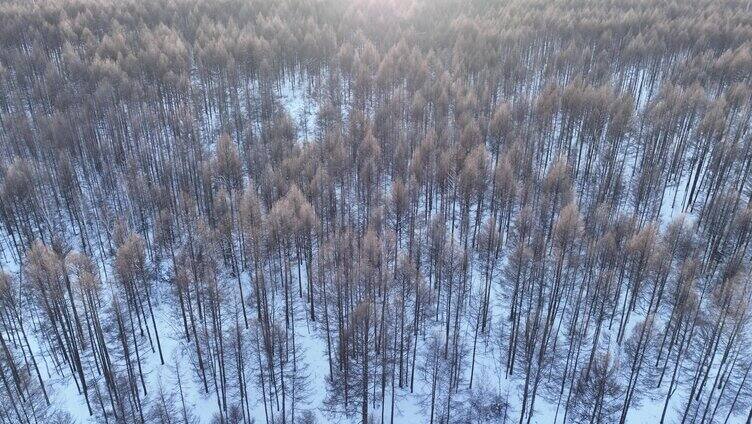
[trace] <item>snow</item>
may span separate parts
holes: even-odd
[[[193,348],[182,338],[180,317],[170,310],[168,289],[158,282],[155,314],[166,364],[161,366],[158,352],[146,351],[143,356],[148,392],[151,397],[160,385],[172,390],[176,385],[176,364],[180,371],[188,402],[201,423],[210,422],[217,410],[217,399],[213,391],[207,396],[194,374],[189,352]],[[498,333],[509,330],[503,328],[504,320],[499,318],[510,308],[499,289],[497,270],[492,287],[492,322],[489,333],[479,336],[474,377],[474,386],[490,386],[509,400],[508,420],[515,423],[519,416],[519,401],[522,389],[518,370],[516,376],[507,376],[503,368],[504,348],[498,345]],[[310,409],[320,422],[357,422],[357,419],[333,414],[324,407],[327,391],[328,365],[325,341],[320,322],[309,321],[304,300],[295,296],[297,342],[303,353],[303,360],[311,386],[308,398],[297,410]],[[315,117],[318,108],[313,89],[306,77],[300,81],[288,80],[279,87],[279,100],[296,124],[299,139],[306,140],[316,133]],[[95,422],[88,414],[83,396],[79,393],[70,375],[60,376],[53,374],[48,380],[51,390],[54,407],[69,413],[73,420],[80,423]],[[426,422],[427,407],[420,401],[430,396],[430,385],[416,372],[415,393],[410,393],[409,386],[398,390],[394,414],[396,423]],[[658,215],[664,228],[670,221],[683,213],[683,205],[689,172],[678,181],[666,188]],[[664,389],[660,388],[657,399],[644,398],[642,404],[632,406],[627,421],[631,423],[657,422],[660,418],[664,400]],[[540,394],[536,399],[533,423],[563,423],[563,412]],[[255,418],[259,423],[264,421],[264,408],[257,390],[251,389],[251,396],[257,396],[250,405]],[[465,318],[462,323],[460,343],[472,347],[473,324]],[[46,376],[46,360],[37,336],[30,331],[32,349],[43,364],[39,364]],[[469,365],[456,398],[458,403],[467,403],[472,393],[466,390]],[[207,115],[206,133],[217,133],[219,128],[218,114]],[[609,341],[609,350],[619,355],[622,350],[615,342],[615,327],[603,337]],[[635,165],[633,155],[625,153],[626,166],[623,175],[629,178]],[[637,311],[630,320],[626,334],[630,334],[633,327],[644,318],[644,311]],[[682,393],[676,393],[671,400],[671,409],[680,408],[685,397]],[[5,269],[18,273],[19,265],[6,258]],[[478,287],[483,282],[476,269],[471,287]],[[638,108],[642,109],[649,99],[646,91],[640,98]],[[384,416],[390,417],[389,391],[384,407]],[[382,406],[371,405],[372,415],[381,416]],[[425,349],[426,335],[421,333],[418,351]],[[107,285],[110,294],[118,293],[110,281]],[[250,287],[247,272],[242,281],[245,287]],[[556,137],[562,126],[558,121],[555,126]]]
[[[318,104],[313,96],[311,83],[308,77],[302,77],[300,81],[286,79],[280,90],[279,96],[279,100],[295,123],[298,129],[298,137],[303,140],[310,138],[316,132],[316,115],[318,111]]]
[[[160,295],[163,301],[157,303],[155,309],[166,365],[160,365],[158,352],[145,351],[143,357],[149,395],[153,395],[161,382],[167,388],[175,387],[175,372],[173,364],[177,362],[184,376],[182,380],[190,404],[200,422],[210,422],[217,409],[215,394],[205,395],[193,374],[188,354],[184,351],[192,348],[182,338],[179,318],[167,308],[167,291],[163,286]],[[297,312],[297,342],[304,353],[303,361],[307,367],[311,389],[307,401],[297,409],[311,409],[320,422],[358,422],[355,418],[349,419],[343,416],[334,416],[323,407],[326,391],[326,379],[328,375],[326,348],[318,323],[310,321],[305,313]],[[497,392],[509,397],[512,406],[508,412],[510,421],[514,421],[520,413],[515,406],[521,391],[519,379],[507,377],[500,363],[502,354],[496,345],[498,332],[502,330],[498,319],[493,319],[490,333],[480,336],[476,360],[475,385],[487,384],[494,386]],[[49,379],[54,407],[69,413],[76,423],[96,422],[89,418],[82,395],[78,394],[72,379],[68,376]],[[426,421],[427,409],[419,400],[430,395],[430,387],[420,376],[416,376],[416,393],[409,393],[409,388],[398,389],[395,414],[395,421],[409,423]],[[664,398],[653,399],[645,399],[642,405],[634,405],[627,420],[631,423],[657,422],[660,418]],[[535,406],[534,423],[562,423],[563,413],[556,413],[557,406],[538,395]],[[494,301],[492,316],[500,316],[507,308],[505,301],[498,291],[498,284],[493,284],[491,297]],[[467,345],[472,343],[472,323],[463,320],[461,343]],[[260,399],[256,399],[251,406],[256,421],[263,422],[265,413]],[[466,379],[460,383],[463,389],[458,396],[458,402],[467,402]],[[683,396],[678,393],[672,399],[671,408],[681,408]],[[666,209],[665,204],[660,215],[667,219],[676,213],[673,209]],[[35,339],[33,348],[38,358],[43,358],[39,343]],[[299,311],[305,311],[304,299],[294,297]],[[629,322],[632,327],[643,318],[638,312]],[[474,271],[475,287],[482,283],[481,275]],[[389,396],[388,392],[384,416],[390,416]],[[620,351],[611,335],[611,348],[615,353]],[[382,407],[372,407],[372,414],[379,417]],[[248,287],[249,282],[245,274],[242,282]],[[116,293],[110,282],[107,290]],[[425,343],[425,338],[420,336],[421,343]],[[419,352],[425,346],[418,346]]]

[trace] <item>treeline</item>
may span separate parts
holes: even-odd
[[[436,1],[420,0],[215,0],[71,0],[36,2],[0,1],[0,256],[0,390],[2,423],[66,422],[73,420],[55,401],[55,391],[67,380],[96,422],[197,422],[193,391],[213,399],[216,422],[314,422],[317,413],[362,422],[400,422],[400,403],[422,404],[429,423],[634,422],[639,413],[662,423],[748,422],[752,417],[750,240],[752,236],[752,12],[748,2],[689,0]],[[312,357],[325,357],[325,382],[311,378]],[[312,392],[327,387],[323,405],[309,405]]]

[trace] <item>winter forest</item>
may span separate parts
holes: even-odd
[[[128,423],[313,424],[751,423],[752,405],[752,3],[737,0],[0,0],[0,403],[0,424]]]

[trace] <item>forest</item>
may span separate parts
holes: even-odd
[[[752,2],[737,0],[0,0],[0,403],[0,424],[359,423],[368,424],[751,423],[752,409]]]

